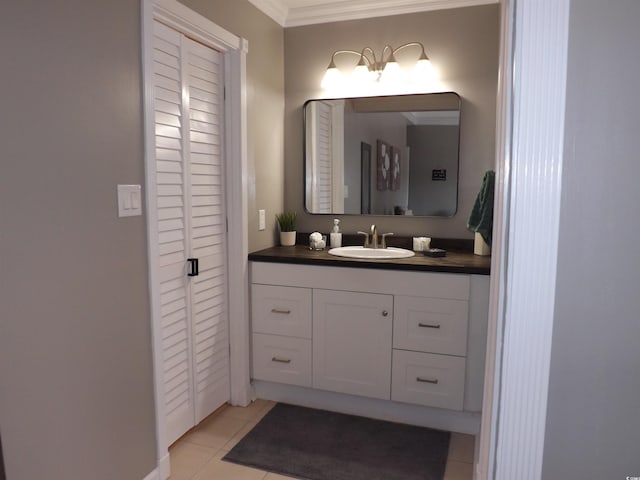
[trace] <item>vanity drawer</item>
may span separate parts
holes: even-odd
[[[256,284],[252,284],[252,331],[256,333],[271,334],[311,339],[312,290],[307,288],[288,287]]]
[[[400,349],[461,356],[465,356],[467,348],[468,301],[396,295],[394,301],[394,316],[393,347]]]
[[[311,340],[278,336],[274,335],[253,334],[253,378],[255,379],[308,387],[312,386],[311,369]]]
[[[465,371],[465,359],[461,357],[414,352],[399,350],[393,350],[393,356],[391,400],[456,410],[463,410]]]

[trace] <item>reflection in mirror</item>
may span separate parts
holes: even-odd
[[[305,102],[305,208],[310,214],[360,214],[383,215],[453,216],[457,208],[460,99],[456,92],[430,94],[312,100]]]

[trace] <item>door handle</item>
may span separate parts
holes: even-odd
[[[199,263],[198,258],[188,258],[187,261],[189,264],[189,270],[187,275],[190,277],[197,276],[199,275]]]

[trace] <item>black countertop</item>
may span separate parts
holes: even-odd
[[[491,256],[479,256],[467,251],[448,250],[445,257],[436,258],[428,257],[417,251],[414,257],[398,259],[379,260],[359,259],[340,257],[328,254],[328,249],[320,251],[310,250],[307,245],[297,245],[289,247],[277,246],[250,253],[248,257],[250,261],[262,262],[296,264],[317,265],[340,267],[420,271],[490,275]]]

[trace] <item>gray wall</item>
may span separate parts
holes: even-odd
[[[394,205],[406,206],[408,193],[407,182],[401,183],[401,188],[397,190],[377,190],[377,139],[383,140],[390,146],[401,148],[401,159],[405,160],[406,132],[407,120],[398,113],[379,112],[381,113],[354,113],[345,117],[345,130],[349,132],[345,139],[345,149],[350,149],[351,153],[345,153],[345,173],[348,161],[355,159],[356,169],[352,177],[358,184],[352,182],[349,188],[351,198],[355,198],[357,202],[357,208],[345,211],[359,213],[361,209],[361,142],[367,142],[371,147],[371,174],[370,178],[371,206],[371,211],[383,213],[386,209],[392,215]],[[352,125],[347,125],[348,121]]]
[[[571,2],[564,162],[555,311],[543,470],[543,479],[623,479],[629,476],[640,476],[640,417],[639,413],[640,385],[640,256],[638,252],[640,199],[638,149],[640,98],[637,94],[640,77],[638,58],[640,3],[634,0],[581,0]]]
[[[249,251],[253,251],[277,244],[275,234],[275,215],[283,210],[284,173],[284,29],[246,0],[179,0],[184,4],[234,34],[249,40],[249,50],[247,58],[248,148],[248,170],[247,174]],[[258,232],[258,209],[266,209],[266,230]]]
[[[5,0],[0,17],[0,40],[2,111],[0,118],[0,424],[7,477],[12,480],[141,479],[155,468],[155,434],[145,229],[144,217],[116,218],[116,183],[143,183],[139,1],[88,2],[80,0]]]
[[[458,149],[459,129],[457,125],[421,125],[417,126],[409,126],[407,130],[408,144],[411,150],[409,193],[409,207],[416,212],[427,212],[440,215],[451,216],[455,211],[456,186],[455,181],[458,174]],[[432,181],[432,173],[434,169],[446,169],[446,180]]]
[[[386,231],[392,231],[398,234],[421,234],[458,238],[472,238],[473,234],[466,229],[466,223],[485,171],[494,165],[496,95],[497,84],[499,35],[499,5],[481,6],[306,26],[285,29],[285,207],[303,213],[303,173],[302,106],[307,99],[322,97],[320,82],[333,51],[341,49],[359,50],[365,46],[373,47],[377,56],[386,43],[394,46],[413,41],[423,42],[430,58],[440,71],[440,79],[450,90],[458,92],[462,99],[460,161],[461,169],[458,212],[452,219],[441,219],[343,216],[341,225],[347,233],[361,230],[374,221]],[[307,231],[318,229],[327,232],[332,225],[331,216],[314,216],[301,214],[298,229]]]
[[[145,217],[116,218],[116,183],[144,183],[140,49],[140,1],[116,0],[108,2],[7,0],[0,16],[0,41],[2,108],[0,137],[0,422],[7,475],[11,480],[142,479],[155,467],[155,436]],[[245,0],[183,2],[230,31],[251,41],[247,69],[249,113],[249,163],[248,182],[250,226],[249,247],[253,250],[274,244],[274,213],[283,209],[283,29]],[[267,231],[257,232],[257,208],[267,208]]]

